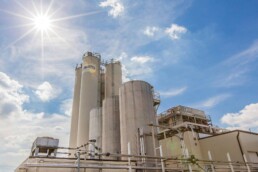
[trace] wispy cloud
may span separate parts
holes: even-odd
[[[230,65],[235,64],[240,65],[244,65],[249,63],[257,59],[258,57],[258,40],[255,41],[251,44],[253,45],[251,45],[246,49],[238,53],[227,59],[224,63],[225,64]]]
[[[171,24],[171,25],[170,27],[165,29],[165,33],[173,40],[177,40],[181,38],[181,36],[187,32],[187,29],[185,27],[177,25],[178,24]]]
[[[237,86],[245,84],[248,79],[247,73],[251,71],[256,69],[256,67],[252,67],[255,61],[256,62],[257,62],[258,56],[258,43],[257,39],[254,43],[244,50],[230,57],[226,60],[221,63],[217,68],[217,70],[220,70],[220,68],[223,68],[223,74],[219,75],[217,80],[216,78],[214,84],[215,86],[224,87],[228,87]]]
[[[220,103],[224,101],[230,97],[232,96],[229,94],[219,94],[221,95],[217,95],[213,97],[209,98],[208,99],[198,103],[192,105],[192,106],[200,108],[210,108],[214,107]]]
[[[121,0],[105,0],[107,1],[100,2],[99,6],[102,7],[111,7],[111,8],[108,13],[109,15],[114,17],[115,18],[121,15],[122,15],[122,12],[123,14],[125,7],[124,9],[124,5],[119,1]]]
[[[149,62],[153,62],[154,61],[153,57],[147,56],[135,56],[131,58],[131,61],[134,62],[143,64]]]
[[[184,93],[187,89],[187,87],[183,87],[181,88],[176,88],[178,89],[173,88],[166,91],[158,91],[162,97],[166,98],[171,97],[177,96]]]
[[[246,105],[243,109],[238,112],[234,113],[228,113],[222,116],[221,121],[223,124],[227,124],[229,129],[242,129],[247,130],[252,129],[256,131],[257,133],[258,129],[258,103],[254,103],[252,104]]]

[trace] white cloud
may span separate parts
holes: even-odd
[[[224,101],[232,95],[229,94],[222,94],[215,96],[208,99],[202,102],[198,103],[196,105],[192,105],[196,107],[207,108],[211,108]]]
[[[229,127],[227,128],[232,129],[240,129],[247,130],[252,129],[256,131],[258,131],[258,103],[253,103],[255,104],[250,104],[245,106],[243,109],[238,112],[234,113],[228,113],[222,116],[224,117],[221,118],[221,122],[228,125]]]
[[[23,87],[21,84],[16,81],[12,79],[4,73],[0,72],[0,95],[1,99],[0,104],[0,116],[8,116],[12,114],[14,109],[16,111],[21,111],[21,105],[26,102],[29,101],[29,96],[23,93],[22,89]]]
[[[148,56],[135,56],[131,58],[131,61],[134,62],[143,64],[149,62],[153,62],[154,60],[152,57]]]
[[[111,10],[107,13],[110,15],[114,17],[115,18],[121,15],[124,11],[124,7],[122,3],[118,0],[105,0],[107,1],[100,2],[99,6],[102,7],[111,7]]]
[[[0,106],[0,124],[1,128],[0,133],[0,160],[0,168],[4,167],[10,169],[10,171],[14,171],[13,169],[17,167],[25,158],[29,156],[30,150],[32,143],[36,137],[41,136],[48,136],[60,139],[60,144],[64,146],[68,146],[69,131],[70,121],[70,117],[64,115],[56,114],[46,114],[43,112],[33,113],[23,108],[23,104],[28,101],[29,96],[22,91],[23,86],[17,81],[12,79],[4,73],[0,72],[0,93],[1,97]]]
[[[156,32],[160,30],[159,29],[158,27],[154,27],[153,25],[153,27],[149,26],[147,26],[144,31],[143,33],[148,36],[151,37],[153,37]]]
[[[52,99],[56,98],[60,92],[60,90],[57,90],[59,89],[53,87],[50,83],[45,81],[46,82],[44,82],[38,86],[36,91],[35,92],[35,93],[41,101],[46,102],[51,100]]]
[[[178,24],[171,24],[171,25],[170,27],[165,29],[165,33],[173,40],[177,40],[180,39],[181,35],[187,32],[187,29],[185,27],[177,25]]]
[[[173,89],[175,88],[165,91],[159,91],[159,94],[164,97],[166,98],[167,97],[171,97],[179,95],[185,92],[187,88],[188,87],[181,87],[183,88]]]

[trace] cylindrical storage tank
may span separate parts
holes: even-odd
[[[81,79],[82,67],[80,66],[75,68],[75,82],[74,87],[73,102],[72,106],[71,123],[70,134],[69,147],[73,148],[77,147],[77,141],[78,123],[79,113],[80,95]],[[73,157],[74,152],[75,151],[70,151],[70,152]]]
[[[91,109],[97,108],[99,107],[100,95],[100,90],[99,92],[100,86],[100,58],[96,57],[91,53],[89,52],[84,55],[82,68],[81,85],[80,99],[79,118],[78,132],[77,141],[77,146],[80,146],[87,143],[89,139],[89,118]]]
[[[119,109],[119,97],[117,96],[113,96],[115,97],[106,98],[103,102],[103,121],[102,140],[102,152],[116,153],[120,153],[121,152],[120,145],[120,128]],[[108,158],[111,159],[117,159],[115,158]]]
[[[120,108],[120,121],[121,143],[121,154],[128,154],[128,143],[130,143],[131,150],[131,154],[139,155],[139,154],[143,155],[154,156],[154,147],[152,135],[152,128],[147,125],[150,124],[156,124],[155,110],[153,104],[153,93],[152,91],[153,87],[148,83],[144,81],[130,81],[123,84],[120,88],[119,100]],[[154,139],[156,144],[158,143],[156,137]]]
[[[122,152],[121,151],[120,146],[120,127],[119,106],[119,88],[122,84],[122,74],[121,65],[119,61],[114,62],[116,61],[111,60],[111,63],[109,63],[105,65],[106,69],[105,74],[105,98],[103,101],[103,122],[102,143],[102,148],[103,152],[118,153]]]
[[[111,97],[115,95],[119,95],[119,89],[122,84],[122,76],[121,63],[118,61],[114,62],[112,59],[111,63],[109,63],[105,65],[106,69],[105,76],[105,98],[107,98]]]
[[[95,108],[90,111],[90,115],[89,132],[89,140],[96,140],[95,145],[96,146],[99,148],[101,148],[101,145],[102,141],[101,143],[102,129],[102,121],[101,108]]]

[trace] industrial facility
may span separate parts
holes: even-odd
[[[91,52],[87,52],[83,56],[81,64],[76,66],[75,71],[75,79],[71,121],[69,147],[59,147],[59,139],[48,137],[37,137],[32,146],[30,156],[14,171],[19,172],[121,172],[147,172],[151,171],[166,172],[249,172],[258,171],[258,134],[250,132],[238,130],[231,131],[221,128],[212,125],[211,118],[206,115],[204,111],[180,105],[169,109],[162,113],[158,114],[157,111],[161,101],[159,95],[155,91],[152,85],[144,81],[138,80],[134,80],[122,83],[122,69],[121,64],[118,60],[103,61],[100,54]]]

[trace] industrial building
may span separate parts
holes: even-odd
[[[206,115],[204,111],[184,106],[179,106],[173,107],[162,113],[157,114],[157,110],[160,103],[160,99],[158,95],[154,90],[153,86],[144,81],[135,80],[122,83],[122,76],[121,63],[115,60],[103,61],[98,53],[87,52],[83,55],[82,63],[75,68],[75,80],[71,122],[69,147],[60,147],[58,144],[58,139],[47,137],[38,137],[33,144],[30,156],[16,169],[16,172],[81,172],[118,171],[140,172],[158,171],[162,172],[171,171],[184,171],[234,172],[238,171],[245,172],[258,171],[258,134],[239,130],[231,131],[216,127],[212,125],[210,117]]]

